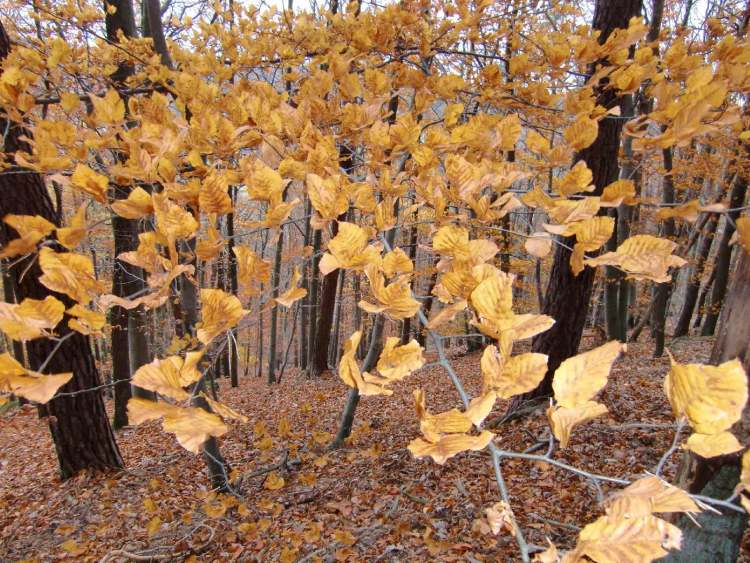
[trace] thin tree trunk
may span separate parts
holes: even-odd
[[[277,344],[277,327],[278,305],[275,303],[271,310],[270,331],[269,336],[270,340],[269,345],[268,371],[267,375],[268,383],[272,384],[276,382],[276,376],[275,376],[277,364],[276,350]],[[283,226],[279,231],[272,278],[272,298],[275,299],[279,294],[279,289],[284,240]]]
[[[703,317],[706,310],[706,304],[708,296],[713,286],[716,275],[716,268],[714,267],[709,275],[709,277],[702,289],[699,298],[697,305],[697,311],[696,318],[693,324],[693,328],[697,328],[700,327],[703,321]]]
[[[340,334],[340,329],[343,305],[343,291],[346,274],[345,269],[340,269],[336,292],[337,296],[336,297],[334,313],[334,328],[332,341],[329,346],[329,355],[328,353],[329,364],[334,365],[338,362],[338,357]]]
[[[735,223],[741,211],[732,211],[727,214],[727,218],[717,252],[715,268],[715,277],[711,299],[710,307],[707,311],[701,334],[706,337],[714,334],[719,316],[722,308],[728,285],[732,253],[733,247],[728,244],[735,231]],[[729,209],[735,209],[743,206],[748,185],[746,175],[737,173],[730,195]]]
[[[714,214],[710,214],[700,245],[696,252],[695,262],[686,287],[682,310],[675,328],[674,333],[675,338],[688,335],[691,321],[699,295],[701,281],[704,271],[706,262],[710,252],[715,236],[719,220],[718,216]]]
[[[651,327],[654,340],[654,346],[653,357],[658,358],[664,354],[666,321],[668,314],[668,302],[673,287],[674,279],[658,284],[654,288],[654,305],[652,309],[652,323]],[[664,205],[672,205],[675,201],[675,191],[672,173],[673,167],[673,152],[671,148],[662,149],[662,155],[665,172],[662,183]],[[673,218],[668,218],[663,222],[662,237],[671,240],[675,237],[675,222]]]
[[[311,321],[315,320],[315,322],[310,322],[308,336],[308,345],[307,370],[312,369],[314,351],[316,346],[319,290],[319,280],[320,276],[319,271],[320,255],[320,251],[322,239],[322,231],[319,229],[314,231],[313,238],[313,261],[311,271],[311,280],[309,298],[309,309],[308,314]]]

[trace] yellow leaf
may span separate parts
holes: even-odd
[[[560,196],[565,197],[584,191],[589,192],[593,191],[594,187],[591,183],[593,179],[593,174],[584,161],[580,159],[562,178],[553,180],[554,187]]]
[[[50,234],[56,226],[40,216],[20,215],[7,214],[3,219],[4,222],[15,230],[19,234],[19,238],[10,240],[0,253],[0,259],[7,258],[30,253],[36,251],[36,246],[39,241]]]
[[[238,298],[219,289],[201,289],[200,293],[201,297],[203,319],[201,328],[197,332],[198,341],[206,345],[219,335],[234,327],[249,312],[244,310]]]
[[[596,121],[591,119],[585,114],[580,114],[572,124],[564,130],[563,135],[565,139],[575,150],[580,151],[592,145],[598,136],[598,125]]]
[[[61,227],[56,229],[56,238],[62,245],[71,250],[80,244],[88,234],[85,222],[85,218],[86,204],[80,206],[76,213],[72,216],[67,227]]]
[[[408,446],[409,451],[417,458],[430,456],[437,464],[442,465],[450,458],[462,452],[471,450],[476,451],[482,450],[492,441],[494,434],[488,431],[484,431],[477,436],[473,436],[465,434],[450,434],[442,437],[435,443],[428,442],[420,438],[413,440]]]
[[[213,225],[209,225],[206,238],[198,241],[196,245],[196,255],[200,260],[207,261],[214,259],[220,254],[225,244],[225,241],[219,232]]]
[[[60,548],[61,548],[70,555],[77,557],[87,552],[85,546],[79,546],[77,542],[71,538],[60,544]]]
[[[47,288],[67,295],[82,305],[88,305],[93,297],[104,293],[104,285],[96,279],[91,261],[83,255],[72,253],[57,253],[46,247],[39,250],[39,264],[43,273],[38,280]]]
[[[648,476],[637,480],[627,487],[611,495],[606,502],[606,511],[609,516],[627,518],[646,516],[656,513],[689,512],[694,513],[702,512],[700,508],[687,492],[666,482],[655,476]]]
[[[740,417],[748,396],[747,379],[741,363],[736,359],[717,366],[694,364],[678,364],[670,354],[671,368],[665,379],[664,388],[671,405],[675,417],[686,416],[696,432],[707,434],[716,434],[728,430]]]
[[[624,179],[620,179],[610,184],[605,187],[601,196],[600,203],[602,207],[616,207],[621,204],[630,205],[637,203],[635,185],[632,180]]]
[[[226,433],[228,428],[219,417],[200,408],[190,407],[185,408],[138,398],[131,398],[128,403],[128,417],[131,424],[138,424],[151,420],[163,418],[163,427],[165,431],[175,434],[178,441],[183,448],[194,453],[199,453],[202,446],[209,437],[218,437]]]
[[[681,267],[687,263],[684,259],[672,254],[677,246],[676,242],[647,235],[637,235],[627,239],[613,252],[605,253],[598,257],[584,260],[585,264],[592,266],[609,265],[619,266],[629,274],[629,278],[640,280],[651,280],[658,283],[663,283],[671,280],[671,276],[667,273],[670,267]]]
[[[414,266],[411,260],[401,248],[396,248],[386,254],[383,259],[383,270],[386,276],[391,277],[398,274],[403,274],[410,273],[414,270]]]
[[[555,399],[559,405],[570,409],[574,409],[587,403],[606,385],[608,376],[613,363],[620,353],[623,347],[621,343],[616,341],[612,341],[594,349],[577,355],[562,362],[555,372],[553,382],[553,387]]]
[[[700,206],[699,200],[695,199],[687,203],[682,205],[663,208],[658,211],[656,218],[660,221],[670,218],[682,219],[688,222],[695,222],[698,217]]]
[[[75,317],[68,320],[68,326],[72,329],[85,335],[91,335],[102,336],[101,329],[106,325],[106,318],[103,314],[86,308],[77,304],[66,311],[70,316]]]
[[[171,201],[163,191],[152,195],[157,231],[169,240],[172,241],[191,238],[198,229],[199,225],[193,214]]]
[[[454,317],[460,312],[466,309],[467,305],[467,300],[461,299],[455,303],[441,309],[427,324],[427,329],[433,330],[453,320]]]
[[[146,530],[149,537],[150,537],[158,533],[161,528],[162,521],[159,516],[153,516],[147,525]]]
[[[125,111],[125,106],[123,101],[116,90],[110,88],[104,97],[94,96],[90,96],[90,100],[94,110],[92,117],[95,125],[110,125],[119,123],[124,119]]]
[[[264,487],[268,490],[274,491],[283,488],[285,484],[285,480],[276,472],[271,472],[266,479],[264,483]]]
[[[207,401],[212,411],[220,416],[224,419],[232,419],[244,423],[246,423],[250,420],[245,416],[225,404],[212,399],[204,393],[202,393],[203,398]]]
[[[362,335],[361,331],[356,331],[345,343],[344,350],[339,363],[338,375],[346,385],[358,389],[359,393],[364,396],[383,395],[391,395],[393,392],[385,386],[392,382],[385,378],[376,378],[366,373],[362,374],[356,359],[356,352]]]
[[[750,217],[744,216],[736,219],[736,230],[730,241],[731,244],[735,244],[739,243],[745,252],[750,252]]]
[[[276,302],[286,307],[291,307],[293,303],[303,298],[307,295],[307,289],[299,287],[297,287],[302,277],[299,269],[295,266],[289,289],[281,295],[275,299]]]
[[[499,271],[496,275],[488,278],[479,283],[471,294],[471,302],[472,306],[481,317],[491,322],[498,323],[503,319],[513,315],[512,306],[512,299],[513,295],[512,290],[514,276]]]
[[[384,278],[376,265],[371,264],[365,267],[365,273],[369,281],[372,293],[379,304],[374,305],[365,301],[360,301],[358,306],[367,311],[373,313],[382,312],[392,319],[399,320],[412,317],[420,308],[419,302],[414,299],[408,281],[402,278],[398,278],[392,283],[386,285]]]
[[[107,177],[94,171],[86,165],[78,163],[70,179],[73,187],[91,195],[94,199],[100,203],[107,203],[107,191],[109,182]]]
[[[421,368],[424,364],[423,349],[416,340],[412,339],[408,344],[399,346],[400,338],[396,337],[389,337],[386,341],[385,345],[380,355],[377,365],[377,369],[382,376],[392,380],[400,380],[407,376],[412,372]]]
[[[717,457],[718,456],[732,454],[742,450],[742,446],[734,435],[729,432],[726,431],[715,434],[709,434],[693,433],[688,439],[685,446],[688,449],[705,458]]]
[[[157,359],[140,367],[133,376],[132,383],[139,387],[156,392],[177,400],[186,400],[190,395],[183,388],[199,380],[201,375],[197,368],[198,363],[202,357],[203,351],[188,352],[184,359],[179,356],[170,356],[164,359]]]
[[[544,377],[547,370],[548,355],[536,353],[527,353],[510,357],[505,362],[496,346],[493,345],[486,347],[480,362],[483,378],[483,388],[496,392],[499,398],[506,399],[535,389]]]
[[[234,246],[233,251],[237,259],[237,266],[238,270],[237,274],[240,287],[240,295],[244,297],[250,297],[256,295],[260,289],[260,284],[270,280],[270,263],[261,259],[256,253],[246,246]]]
[[[503,529],[514,536],[516,532],[516,526],[512,510],[509,504],[504,501],[500,501],[485,510],[487,521],[493,534],[496,535]]]
[[[549,234],[544,232],[534,232],[533,234],[525,239],[524,247],[527,253],[538,258],[544,258],[550,253],[553,243]]]
[[[560,447],[563,448],[567,447],[570,437],[571,432],[576,425],[580,424],[606,413],[608,410],[606,406],[594,401],[588,401],[571,408],[560,406],[548,407],[547,414],[553,434],[560,442]]]
[[[667,554],[669,549],[679,549],[682,535],[680,530],[672,524],[651,515],[626,519],[607,515],[586,526],[579,534],[577,547],[566,555],[572,561],[581,561],[584,556],[599,563],[640,563],[657,559]]]
[[[137,219],[154,213],[154,208],[152,198],[150,194],[140,187],[136,187],[131,190],[126,199],[114,201],[111,205],[113,211],[118,215],[127,219]]]
[[[48,296],[43,300],[38,300],[26,298],[19,304],[0,303],[0,329],[11,339],[21,341],[29,340],[50,335],[49,329],[54,329],[62,319],[65,311],[64,304],[52,296]]]
[[[233,209],[232,202],[228,192],[229,188],[229,181],[225,173],[213,171],[202,181],[199,194],[199,205],[201,213],[208,214],[224,214],[231,213]]]
[[[497,133],[500,138],[498,148],[505,151],[510,151],[514,149],[522,130],[521,124],[518,114],[508,114],[497,124]]]
[[[338,222],[339,231],[335,237],[328,242],[328,252],[324,254],[320,262],[320,272],[325,275],[338,268],[348,268],[361,271],[367,264],[379,264],[381,260],[379,251],[372,245],[367,246],[368,236],[364,229],[354,224],[345,222]]]
[[[324,221],[330,221],[335,219],[347,211],[349,207],[349,202],[346,192],[340,188],[341,181],[341,177],[331,177],[324,179],[315,174],[307,174],[305,181],[308,195],[312,205]]]

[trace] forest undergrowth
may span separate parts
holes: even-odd
[[[111,474],[83,474],[62,483],[57,477],[57,465],[46,422],[38,420],[35,408],[25,406],[2,414],[0,426],[0,561],[59,561],[193,560],[198,561],[514,561],[518,554],[511,534],[492,535],[481,520],[483,509],[497,497],[487,452],[467,452],[441,466],[413,458],[406,447],[418,430],[412,390],[429,389],[429,409],[439,412],[459,405],[459,399],[442,369],[428,365],[394,386],[393,397],[366,397],[347,447],[326,452],[347,392],[333,373],[313,381],[290,369],[279,385],[268,386],[264,378],[243,377],[238,389],[220,381],[218,391],[223,402],[249,417],[250,425],[235,424],[221,444],[232,470],[239,496],[217,496],[208,491],[203,460],[183,449],[154,422],[123,429],[116,435],[127,469]],[[669,358],[651,359],[649,342],[629,344],[627,352],[616,362],[601,399],[611,412],[579,428],[568,448],[554,453],[555,459],[612,477],[635,478],[653,469],[674,438],[673,417],[661,385],[669,368]],[[545,464],[510,459],[503,465],[507,483],[513,494],[513,509],[530,542],[546,546],[546,537],[562,548],[572,548],[580,526],[602,514],[592,484]],[[542,405],[529,416],[496,426],[498,446],[519,452],[547,440],[548,425]],[[676,340],[669,348],[680,362],[706,363],[713,339],[696,337]],[[452,362],[473,394],[482,386],[478,354],[453,356]],[[508,402],[498,401],[488,421],[500,420]],[[680,454],[673,455],[663,474],[672,479]],[[597,345],[591,335],[584,339],[582,351]]]

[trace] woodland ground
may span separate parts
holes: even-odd
[[[245,473],[240,502],[209,496],[202,459],[180,448],[171,434],[163,433],[156,422],[123,429],[116,436],[128,469],[108,475],[82,475],[61,484],[48,430],[32,408],[17,409],[0,417],[0,560],[79,561],[125,561],[116,550],[196,561],[420,561],[516,561],[514,539],[503,531],[497,536],[483,534],[475,522],[499,498],[486,453],[464,453],[441,466],[411,457],[405,446],[419,434],[411,390],[425,388],[430,411],[437,412],[459,405],[457,396],[443,370],[427,366],[396,386],[393,397],[366,397],[360,403],[353,440],[343,449],[327,454],[324,447],[336,429],[347,388],[332,374],[314,382],[288,371],[280,385],[269,386],[260,378],[246,377],[236,389],[221,381],[221,399],[250,418],[250,424],[236,424],[221,441],[221,449],[237,474]],[[553,454],[560,460],[611,476],[636,477],[653,468],[672,440],[670,408],[661,387],[669,359],[650,359],[651,344],[634,343],[617,363],[601,397],[611,414],[576,429],[568,449]],[[532,544],[545,545],[547,536],[561,548],[571,548],[579,526],[599,516],[595,491],[589,483],[546,465],[514,461],[503,464],[516,515]],[[500,426],[497,441],[505,449],[524,450],[546,434],[543,408],[526,418]],[[681,362],[706,362],[710,351],[711,340],[695,338],[676,341],[669,347]],[[480,386],[479,355],[469,354],[452,361],[473,394]],[[505,403],[499,401],[490,420],[504,413]],[[629,422],[653,423],[656,427],[628,427]],[[286,481],[279,490],[271,488],[278,475]],[[666,473],[671,475],[680,456],[674,455]]]

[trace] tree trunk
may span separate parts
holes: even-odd
[[[710,214],[699,248],[697,250],[694,266],[687,284],[682,308],[674,333],[674,338],[685,336],[689,334],[690,323],[699,295],[701,280],[715,235],[719,220],[718,216],[714,214]]]
[[[233,249],[235,245],[234,238],[235,234],[234,227],[234,213],[231,213],[226,216],[227,238],[227,244],[226,255],[229,290],[233,295],[237,295],[238,291],[237,264]],[[237,330],[232,328],[230,340],[227,347],[227,356],[230,380],[231,387],[238,387],[238,375],[239,353],[237,342]],[[236,187],[230,187],[230,194],[234,204],[236,201]]]
[[[699,563],[733,563],[738,560],[741,540],[747,521],[746,513],[726,510],[723,515],[705,511],[696,516],[700,529],[686,518],[681,518],[679,524],[683,531],[683,546],[681,551],[673,553],[663,561]],[[746,372],[750,372],[750,323],[746,322],[750,314],[750,257],[745,251],[741,251],[735,276],[722,313],[719,333],[712,350],[711,363],[717,364],[736,358],[740,359]],[[705,459],[695,455],[686,455],[679,470],[680,480],[688,491],[721,499],[730,498],[739,480],[740,470],[740,455],[736,454],[717,458]],[[750,423],[750,409],[746,406],[742,419],[735,429],[742,444],[748,443]]]
[[[275,304],[271,310],[270,331],[269,336],[270,340],[269,345],[268,372],[268,383],[272,384],[276,382],[276,378],[275,374],[277,365],[277,326],[278,304]],[[284,236],[283,227],[280,226],[275,257],[272,280],[272,298],[276,298],[279,294],[279,289],[281,269],[281,264],[283,252]]]
[[[77,395],[56,397],[47,404],[48,422],[59,462],[61,478],[66,479],[84,469],[102,470],[122,467],[123,463],[105,410],[101,393],[89,391]],[[29,367],[37,371],[47,359],[46,373],[73,372],[73,378],[60,389],[62,393],[82,391],[98,386],[99,380],[88,337],[75,332],[59,345],[48,339],[31,340],[27,345]],[[38,215],[59,226],[60,222],[41,175],[22,169],[17,175],[7,171],[0,176],[0,217],[11,214]],[[52,292],[38,281],[42,273],[35,256],[15,262],[11,269],[12,273],[26,272],[14,288],[16,299],[20,301],[26,298],[42,299],[52,294],[69,308],[74,303],[66,296]],[[4,149],[7,163],[13,164],[12,155],[19,150],[31,151],[29,145],[19,138],[31,134],[17,125],[0,118],[0,130],[6,131]],[[10,40],[0,22],[0,61],[10,52]],[[5,245],[18,234],[4,223],[0,227],[0,245]],[[70,332],[67,314],[54,331],[61,337],[66,337]]]
[[[732,252],[733,248],[729,243],[735,231],[735,223],[741,211],[732,211],[727,214],[727,218],[717,252],[715,268],[715,278],[711,295],[710,307],[706,313],[705,320],[701,334],[706,337],[714,334],[728,286]],[[730,209],[735,209],[742,206],[747,192],[748,182],[744,174],[737,173],[732,189],[729,204]]]
[[[654,304],[652,310],[652,332],[654,339],[654,346],[653,357],[657,358],[663,356],[665,343],[665,329],[668,312],[668,302],[673,287],[674,279],[670,281],[658,284],[654,288]],[[675,191],[672,173],[673,167],[673,153],[671,148],[662,149],[662,155],[665,172],[662,183],[663,195],[663,204],[670,205],[675,202]],[[673,218],[668,218],[663,222],[662,236],[670,240],[675,237],[675,222]]]
[[[588,312],[595,272],[592,268],[586,268],[577,276],[573,275],[569,264],[571,252],[558,244],[544,301],[543,313],[557,320],[552,328],[535,337],[532,344],[533,351],[549,355],[548,371],[540,385],[532,392],[515,397],[509,410],[516,410],[523,402],[551,395],[552,374],[563,361],[577,353]],[[598,135],[593,144],[576,155],[573,163],[583,160],[592,172],[595,189],[591,195],[600,195],[604,187],[618,178],[618,155],[623,120],[615,119],[604,119],[598,123]],[[598,42],[603,43],[616,28],[627,28],[630,18],[641,14],[641,0],[597,0],[593,18],[593,28],[601,31]],[[619,99],[611,89],[606,88],[606,84],[600,84],[596,89],[597,103],[607,109],[619,105]],[[567,245],[572,246],[573,240],[566,240]]]
[[[320,277],[319,271],[320,255],[320,251],[322,239],[322,231],[318,229],[313,232],[313,261],[311,271],[311,280],[309,296],[309,309],[308,314],[311,321],[318,318],[319,281]],[[308,370],[312,370],[313,358],[316,344],[318,320],[314,322],[310,322],[308,334],[308,342],[307,353],[308,351],[307,366]]]

